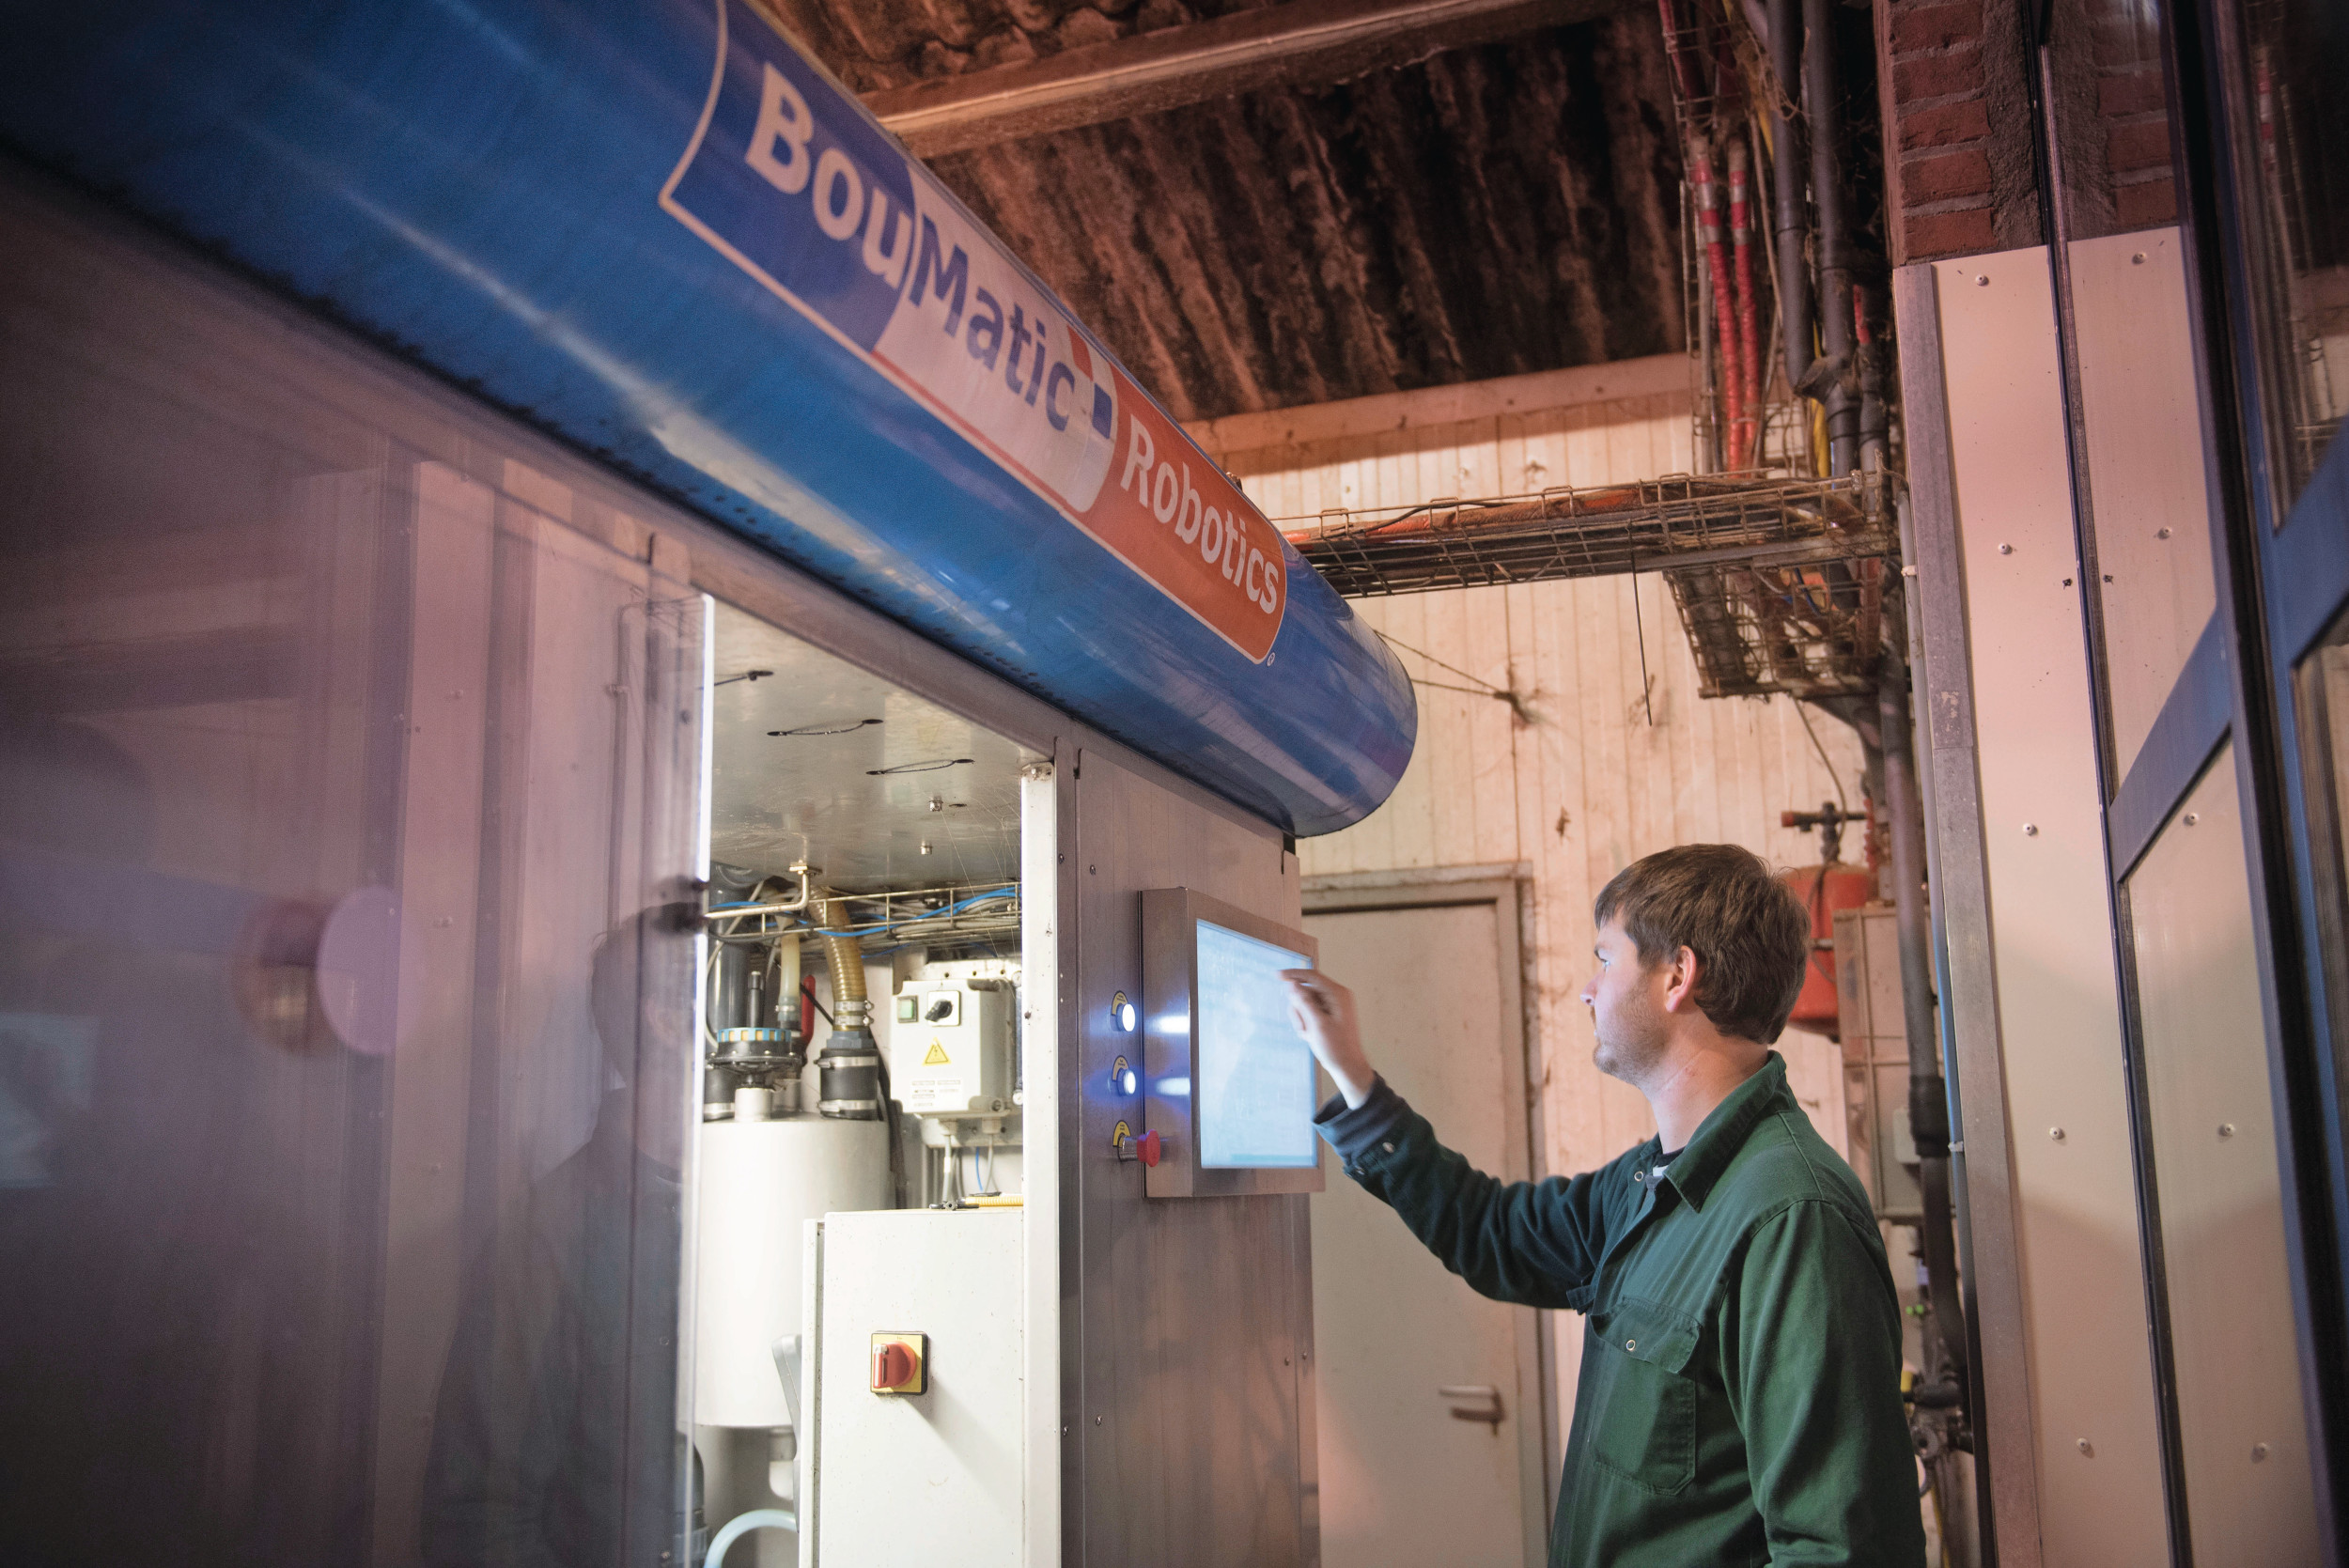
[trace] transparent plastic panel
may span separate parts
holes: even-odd
[[[649,572],[648,531],[535,442],[214,274],[12,179],[0,179],[0,1560],[272,1564],[682,1562],[687,1463],[677,1409],[681,1151],[692,1107],[691,879],[701,725],[702,601]]]
[[[2303,658],[2295,673],[2294,691],[2302,739],[2302,772],[2310,862],[2314,877],[2318,934],[2333,1040],[2349,1039],[2349,615],[2336,621],[2324,639]]]
[[[2232,17],[2232,79],[2226,84],[2240,184],[2240,223],[2252,272],[2250,303],[2266,386],[2275,484],[2273,520],[2279,527],[2338,436],[2349,400],[2349,121],[2338,110],[2339,85],[2349,68],[2349,10],[2331,0],[2248,0]]]
[[[2084,439],[2095,541],[2107,684],[2114,753],[2113,788],[2125,776],[2216,608],[2209,507],[2201,438],[2200,399],[2180,229],[2163,227],[2072,243],[2069,247]]]
[[[2320,1558],[2310,1445],[2302,1401],[2256,944],[2232,746],[2222,750],[2127,881],[2153,1156],[2157,1179],[2184,1485],[2197,1561],[2306,1562]]]

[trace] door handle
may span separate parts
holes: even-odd
[[[1451,1405],[1450,1414],[1454,1420],[1486,1422],[1496,1434],[1505,1413],[1500,1389],[1490,1386],[1442,1386],[1438,1389],[1439,1396]]]

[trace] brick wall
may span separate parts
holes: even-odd
[[[1875,0],[1878,85],[1884,114],[1892,261],[1896,265],[2043,243],[2032,152],[2033,104],[2024,72],[2036,69],[2023,34],[2025,0]],[[2053,0],[2053,85],[2069,231],[2079,240],[2175,222],[2166,94],[2155,29],[2132,0]]]
[[[2030,116],[2013,0],[1875,0],[1879,89],[1884,107],[1888,195],[1894,220],[1889,225],[1894,265],[2035,243],[2040,238],[2029,126]]]

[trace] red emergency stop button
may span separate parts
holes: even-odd
[[[1137,1154],[1140,1161],[1147,1167],[1155,1168],[1159,1162],[1161,1148],[1160,1134],[1153,1130],[1145,1133],[1137,1141]]]
[[[926,1391],[926,1336],[921,1333],[876,1332],[871,1337],[871,1390],[879,1394],[920,1394]]]

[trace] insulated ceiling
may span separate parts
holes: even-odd
[[[1268,89],[937,157],[930,167],[1062,296],[1179,419],[1193,420],[1634,357],[1681,348],[1676,150],[1657,15],[1640,6],[1316,86]],[[868,93],[1170,28],[1241,8],[1217,0],[770,0],[783,23],[851,87]]]

